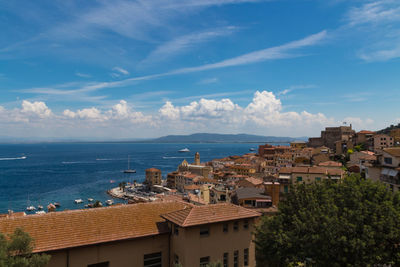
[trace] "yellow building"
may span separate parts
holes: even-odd
[[[256,173],[256,169],[255,167],[248,164],[241,164],[239,165],[233,165],[229,166],[229,170],[234,172],[239,175],[243,175],[248,176],[254,175]]]
[[[290,147],[296,149],[302,149],[307,147],[307,143],[304,141],[295,141],[290,143]]]
[[[197,207],[183,202],[154,202],[92,209],[55,212],[41,215],[11,216],[0,219],[0,233],[11,234],[17,228],[22,228],[35,240],[34,253],[46,253],[52,256],[47,267],[127,267],[174,266],[174,262],[180,262],[184,267],[199,266],[203,263],[227,260],[231,267],[236,260],[239,266],[255,266],[255,251],[252,233],[255,221],[260,214],[254,211],[230,204],[221,204],[201,206]]]
[[[145,174],[146,172],[146,183],[151,186],[154,185],[161,185],[161,170],[154,168],[148,168],[150,169],[146,169]]]

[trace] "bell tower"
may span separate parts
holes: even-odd
[[[194,165],[201,165],[200,162],[200,156],[199,152],[196,152],[195,155],[194,161]]]

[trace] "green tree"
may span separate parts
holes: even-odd
[[[18,228],[14,232],[14,233],[7,238],[2,234],[0,232],[0,267],[43,267],[47,265],[50,259],[50,256],[45,254],[33,254],[33,240],[29,234]]]
[[[302,264],[310,266],[400,266],[400,195],[389,191],[384,185],[363,179],[358,175],[353,175],[338,183],[328,180],[321,183],[295,185],[287,195],[286,200],[280,203],[279,210],[276,216],[263,218],[255,234],[257,265],[262,266],[298,266]]]

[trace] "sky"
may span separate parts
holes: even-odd
[[[357,130],[377,130],[400,122],[400,1],[396,0],[144,0],[38,1],[22,0],[10,1],[0,0],[0,138],[56,138],[109,139],[150,138],[173,134],[188,134],[200,132],[219,133],[240,133],[296,137],[305,136],[317,136],[324,127],[351,124]]]

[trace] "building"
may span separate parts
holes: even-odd
[[[365,148],[365,149],[369,149],[370,146],[372,146],[373,138],[373,137],[376,133],[372,131],[363,130],[356,133],[356,145],[359,145],[364,144]]]
[[[148,168],[150,169],[146,169],[145,174],[146,172],[146,184],[148,184],[150,186],[157,185],[161,185],[161,170],[154,168]]]
[[[167,176],[166,186],[171,189],[175,189],[176,187],[176,175],[179,173],[176,171],[174,172],[168,173]]]
[[[268,208],[272,206],[272,197],[266,194],[265,193],[265,189],[263,188],[254,188],[249,187],[245,188],[239,188],[235,190],[235,197],[233,198],[236,203],[234,203],[247,208]]]
[[[178,172],[190,172],[207,178],[211,178],[212,174],[213,168],[210,166],[201,165],[200,160],[200,153],[196,152],[194,160],[194,164],[190,164],[185,160],[183,160],[181,164],[178,167]]]
[[[336,144],[334,144],[338,141],[346,141],[350,140],[355,136],[355,132],[352,128],[352,125],[348,126],[330,127],[326,127],[324,131],[321,131],[321,137],[311,138],[309,138],[308,146],[313,147],[318,147],[325,146],[331,149],[336,149]]]
[[[394,129],[392,130],[391,130],[389,135],[394,139],[395,146],[400,146],[400,129]]]
[[[307,147],[307,143],[304,141],[295,141],[290,143],[290,147],[294,148],[295,149],[302,149]]]
[[[255,247],[252,236],[256,220],[261,214],[257,212],[234,205],[230,204],[214,204],[216,205],[196,206],[172,212],[161,216],[168,221],[169,228],[172,230],[170,242],[171,256],[171,263],[186,266],[205,266],[209,263],[219,261],[227,266],[256,266],[255,261]]]
[[[227,260],[231,267],[236,260],[238,266],[255,266],[255,251],[252,233],[256,219],[261,215],[257,212],[230,204],[220,204],[203,206],[199,207],[181,202],[156,202],[130,205],[124,205],[86,210],[76,210],[57,212],[40,215],[34,215],[0,218],[0,233],[11,234],[17,228],[21,228],[28,232],[35,241],[34,254],[43,252],[52,255],[48,267],[127,267],[174,266],[174,262],[179,262],[184,266],[198,266],[202,263]]]
[[[388,135],[382,134],[378,134],[373,137],[374,151],[383,150],[381,149],[392,147],[394,146],[394,138]]]
[[[230,165],[227,170],[235,173],[239,175],[243,175],[248,176],[254,175],[256,172],[256,167],[253,166],[249,164],[237,164],[233,165]]]
[[[378,161],[379,165],[373,168],[380,170],[379,176],[379,180],[387,185],[390,190],[395,192],[400,190],[400,148],[396,147],[397,148],[387,148],[382,151],[378,156]]]
[[[286,179],[290,181],[290,183],[307,183],[307,184],[315,182],[322,181],[323,179],[327,179],[340,180],[344,177],[345,171],[341,169],[334,168],[320,167],[312,166],[314,167],[304,167],[282,168],[279,172],[279,179],[282,180]]]

